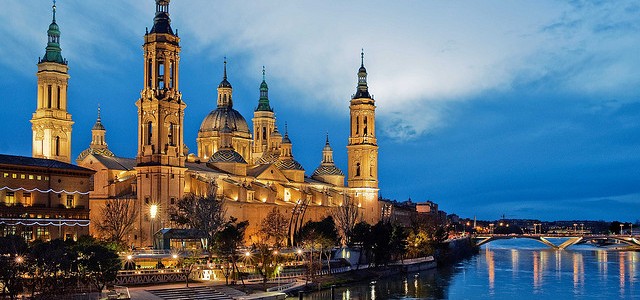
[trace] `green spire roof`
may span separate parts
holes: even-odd
[[[54,0],[52,8],[53,14],[53,18],[51,23],[47,32],[48,36],[48,43],[46,49],[45,56],[38,62],[53,62],[63,64],[67,64],[67,61],[63,58],[61,54],[60,41],[60,31],[59,27],[56,22],[56,9],[55,0]]]
[[[260,95],[258,107],[257,106],[256,111],[267,111],[271,112],[273,111],[271,107],[270,106],[268,96],[268,86],[266,82],[265,75],[265,69],[263,65],[262,76],[263,74],[263,80],[260,86]]]

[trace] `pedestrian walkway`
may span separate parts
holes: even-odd
[[[204,300],[234,300],[231,296],[226,294],[211,286],[197,286],[199,287],[160,289],[148,290],[146,291],[162,299],[181,300],[189,300],[193,299]]]

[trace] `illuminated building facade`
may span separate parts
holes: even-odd
[[[169,216],[170,209],[187,193],[203,195],[213,191],[224,200],[227,214],[250,223],[247,233],[247,243],[258,241],[257,232],[264,217],[275,207],[287,217],[295,217],[301,220],[319,220],[329,215],[342,204],[355,205],[361,209],[363,220],[375,224],[380,218],[378,199],[377,161],[378,149],[375,132],[375,102],[369,93],[363,53],[358,76],[358,87],[351,101],[351,130],[348,148],[348,185],[345,187],[345,174],[335,165],[328,135],[322,153],[322,163],[307,177],[304,167],[295,159],[292,140],[285,125],[283,134],[279,131],[269,97],[265,71],[259,89],[257,104],[250,127],[243,115],[234,108],[233,90],[224,60],[222,79],[215,95],[215,107],[202,122],[198,132],[196,153],[190,155],[184,141],[184,110],[186,106],[179,89],[180,39],[171,26],[168,0],[156,0],[156,13],[153,26],[144,36],[144,85],[136,105],[138,109],[138,150],[136,159],[114,156],[106,147],[105,128],[101,125],[91,133],[100,140],[100,151],[96,151],[95,142],[77,158],[78,165],[95,170],[95,188],[91,195],[92,221],[100,217],[99,210],[110,198],[138,202],[139,218],[128,241],[130,245],[143,246],[151,245],[151,232],[174,226]],[[92,227],[91,234],[99,234]]]

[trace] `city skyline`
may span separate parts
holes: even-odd
[[[563,219],[596,219],[634,221],[640,208],[639,166],[640,67],[638,30],[640,26],[640,6],[631,2],[593,4],[540,2],[465,4],[425,2],[396,5],[353,3],[346,4],[284,3],[274,10],[271,2],[231,3],[200,1],[172,2],[172,26],[179,31],[184,49],[181,58],[181,89],[187,104],[184,137],[191,153],[196,151],[195,138],[200,122],[215,105],[215,88],[222,77],[222,57],[228,56],[229,80],[234,86],[234,104],[243,115],[250,116],[258,101],[262,65],[266,66],[270,97],[281,129],[288,122],[295,156],[310,174],[321,159],[325,133],[329,133],[338,166],[346,170],[347,104],[355,89],[360,49],[364,48],[370,88],[377,101],[379,115],[380,175],[381,196],[394,200],[435,201],[447,212],[482,219],[512,218]],[[69,110],[73,117],[72,159],[88,146],[98,103],[102,108],[102,121],[107,130],[107,143],[116,156],[135,157],[135,102],[142,87],[141,35],[151,25],[153,1],[77,3],[57,2],[62,51],[70,66]],[[0,153],[31,156],[31,128],[29,120],[35,108],[36,57],[44,55],[46,29],[51,20],[51,3],[9,1],[0,15],[8,22],[0,30],[9,42],[0,51],[2,107],[4,131],[0,134]]]

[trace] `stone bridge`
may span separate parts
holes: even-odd
[[[481,234],[483,235],[478,235],[473,238],[477,246],[480,246],[496,240],[515,239],[528,239],[535,240],[548,246],[554,249],[565,249],[573,245],[580,244],[590,244],[598,246],[607,243],[621,243],[625,244],[629,247],[640,249],[640,241],[633,236],[623,235],[599,235],[591,234],[581,235],[559,234],[511,234],[507,235],[495,234]],[[551,242],[548,238],[567,238],[564,242],[558,245]]]

